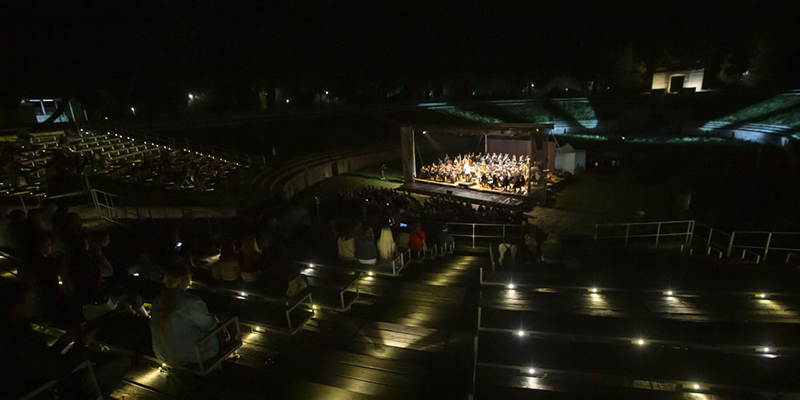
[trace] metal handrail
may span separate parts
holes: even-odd
[[[595,229],[594,240],[610,238],[625,238],[625,243],[628,243],[629,239],[632,238],[655,237],[655,246],[658,247],[661,237],[680,236],[685,236],[685,246],[692,242],[695,225],[695,220],[679,220],[675,221],[661,221],[651,222],[629,223],[607,224],[594,224]],[[599,233],[599,227],[610,227],[608,226],[626,227],[625,235],[615,235],[601,236]],[[631,226],[643,226],[645,225],[656,226],[657,230],[655,234],[631,234],[630,231]],[[662,226],[667,225],[686,224],[686,231],[679,233],[661,233]]]
[[[472,237],[472,248],[475,248],[475,238],[495,238],[504,239],[509,236],[506,231],[506,227],[513,227],[522,228],[527,225],[521,224],[508,224],[486,223],[451,222],[439,222],[449,228],[451,226],[472,226],[472,234],[458,233],[451,233],[452,236],[457,237]],[[491,227],[502,228],[502,235],[490,235],[476,234],[476,227]]]

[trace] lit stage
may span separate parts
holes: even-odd
[[[401,190],[427,195],[435,195],[447,197],[456,200],[489,206],[501,206],[511,208],[522,208],[530,198],[523,196],[501,193],[496,191],[466,188],[462,188],[455,184],[443,183],[439,182],[435,183],[429,183],[424,180],[418,179],[414,182],[407,183],[400,187]]]

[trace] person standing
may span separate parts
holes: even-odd
[[[381,174],[380,179],[382,180],[386,180],[385,176],[385,172],[387,168],[386,165],[387,164],[382,164],[381,167]]]

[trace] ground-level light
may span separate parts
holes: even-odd
[[[695,384],[694,383],[693,388],[696,390],[700,389],[700,386],[697,384]]]
[[[317,305],[312,305],[312,309],[315,310],[317,309]]]
[[[590,289],[590,292],[594,293],[598,293],[598,289],[595,287],[594,287]]]
[[[369,271],[368,274],[368,276],[374,276],[374,272],[373,271]]]
[[[515,289],[515,285],[513,284],[509,284],[508,283],[507,288],[512,290]]]
[[[256,331],[260,331],[262,329],[260,327],[256,326],[255,329]]]
[[[525,335],[525,332],[521,330],[520,329],[517,333],[517,335],[521,337]]]
[[[672,296],[673,295],[673,291],[672,290],[668,290],[667,293],[668,296]]]
[[[535,374],[535,369],[533,368],[529,368],[528,371],[528,373],[532,375],[533,374]]]

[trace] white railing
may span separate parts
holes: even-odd
[[[636,223],[604,224],[596,224],[594,237],[595,241],[602,239],[623,239],[626,244],[632,239],[641,238],[654,238],[656,248],[664,238],[682,237],[685,245],[690,245],[695,225],[695,220],[683,220],[681,221],[667,221]]]
[[[445,222],[441,224],[448,226],[448,232],[454,237],[466,237],[472,239],[472,247],[475,248],[476,238],[489,239],[504,239],[508,237],[516,239],[522,238],[524,234],[521,230],[526,225],[520,224],[502,224],[480,223],[471,223]],[[467,226],[469,229],[462,229]],[[456,229],[450,229],[451,227]]]
[[[123,197],[113,194],[93,189],[91,191],[92,198],[98,217],[113,223],[120,223],[120,220],[125,218],[128,216],[123,214],[122,212],[118,207]]]
[[[786,254],[786,261],[788,264],[793,254],[796,258],[800,251],[800,232],[778,232],[756,231],[737,231],[732,233],[727,250],[727,257],[738,256],[744,259],[749,255],[755,258],[756,262],[766,261],[769,255],[777,252]]]
[[[657,247],[664,238],[683,238],[682,250],[687,247],[692,255],[693,246],[698,243],[704,248],[706,255],[721,258],[737,257],[743,260],[749,260],[759,263],[767,260],[768,256],[775,253],[785,254],[785,263],[789,263],[793,259],[800,259],[800,232],[738,231],[728,233],[705,224],[690,220],[683,221],[668,221],[637,223],[603,224],[595,225],[594,239],[623,239],[626,244],[632,239],[641,238],[653,238]]]

